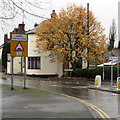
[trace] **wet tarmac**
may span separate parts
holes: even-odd
[[[94,90],[87,89],[87,87],[82,85],[81,87],[80,84],[76,86],[77,85],[66,85],[60,82],[45,81],[31,80],[27,80],[27,87],[36,88],[40,88],[38,89],[44,90],[60,93],[61,93],[76,97],[84,100],[95,105],[104,111],[112,118],[117,118],[118,116],[118,107],[120,100],[118,98],[120,95],[118,94],[106,92]],[[23,78],[15,78],[14,83],[14,85],[23,86]],[[11,83],[10,79],[5,79],[1,82],[4,84],[9,84]]]
[[[26,118],[93,118],[93,115],[92,117],[91,113],[85,105],[75,100],[69,98],[65,96],[58,94],[44,91],[33,89],[28,89],[24,90],[20,88],[16,87],[15,86],[15,90],[9,90],[9,86],[5,86],[4,84],[3,89],[3,97],[2,101],[3,105],[2,110],[3,112],[2,117],[5,118],[17,118],[15,119],[21,118],[19,119]]]

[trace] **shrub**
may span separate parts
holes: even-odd
[[[90,78],[94,79],[96,75],[101,75],[102,79],[103,77],[103,67],[98,67],[94,69],[89,69],[89,77]],[[75,77],[80,77],[87,78],[88,71],[87,73],[88,70],[86,69],[77,69],[73,71],[72,76]],[[105,78],[106,80],[110,80],[111,78],[111,66],[105,66],[104,68],[104,72]],[[116,80],[117,78],[117,68],[115,65],[113,68],[113,79]],[[119,70],[119,76],[120,74],[120,68]]]

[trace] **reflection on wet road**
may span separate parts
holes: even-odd
[[[49,91],[62,93],[65,94],[79,98],[84,100],[92,104],[93,104],[98,107],[104,111],[112,118],[116,118],[118,115],[118,96],[120,95],[113,93],[106,92],[100,91],[86,89],[88,88],[85,86],[80,86],[68,85],[64,85],[60,82],[45,81],[31,80],[27,80],[27,87],[35,88],[39,88],[40,89]],[[23,80],[21,79],[17,80],[14,80],[14,85],[23,86]],[[2,83],[5,84],[10,84],[10,79],[6,79],[6,80],[4,79]]]

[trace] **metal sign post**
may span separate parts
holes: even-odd
[[[111,62],[111,87],[113,84],[113,65],[112,61]],[[119,56],[115,57],[116,56],[112,56],[108,58],[110,59],[108,60],[116,60],[120,60],[120,57]],[[117,77],[119,77],[119,61],[117,64]]]
[[[72,77],[72,75],[73,69],[64,69],[64,71],[69,72],[70,72],[70,77]]]
[[[24,57],[24,89],[26,89],[26,57]]]
[[[11,90],[15,89],[13,87],[13,67],[14,69],[13,60],[15,58],[11,57]]]

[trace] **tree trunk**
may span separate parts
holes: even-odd
[[[89,66],[90,64],[88,59],[87,64],[87,79],[89,79]]]

